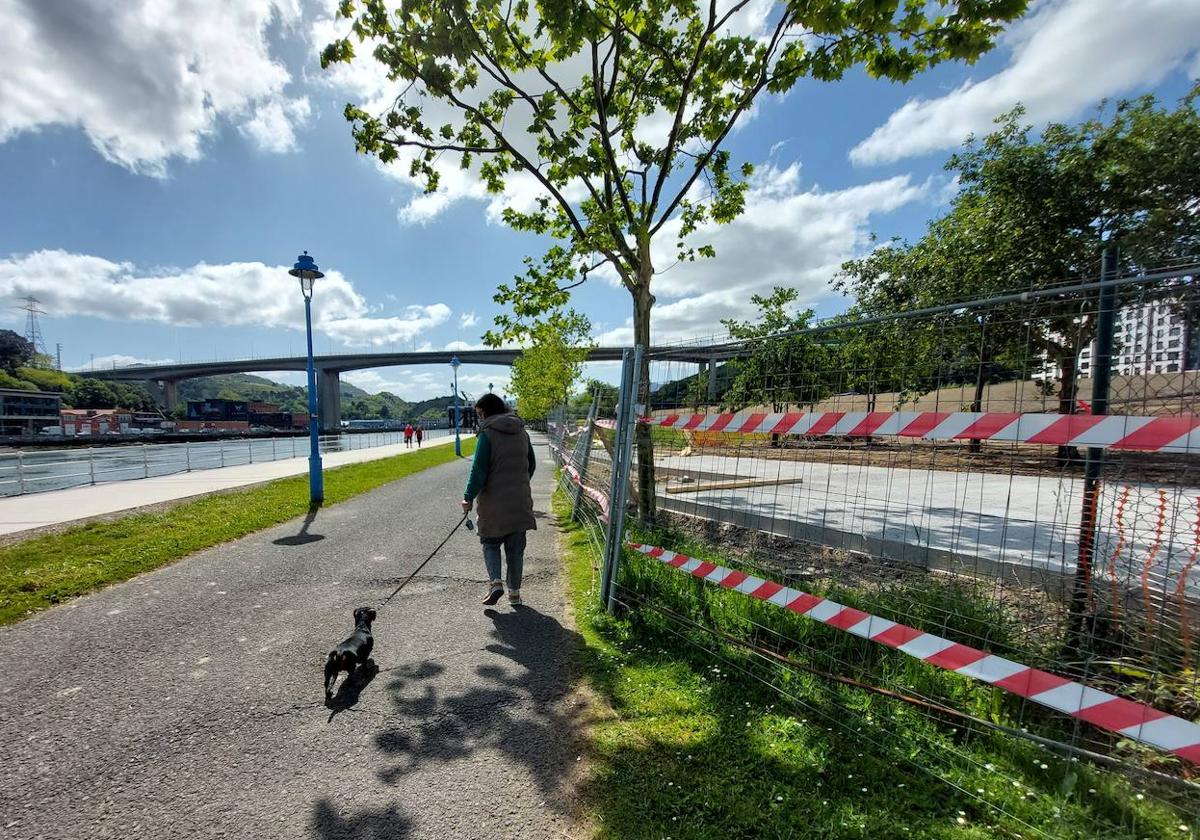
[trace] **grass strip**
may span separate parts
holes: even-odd
[[[1125,778],[1057,758],[1023,741],[964,730],[932,718],[906,704],[811,675],[768,671],[745,650],[668,621],[644,608],[614,619],[597,609],[590,533],[570,521],[570,502],[560,489],[553,508],[563,529],[569,591],[583,645],[579,655],[582,674],[615,714],[595,721],[589,731],[591,774],[583,790],[599,838],[755,838],[850,837],[889,838],[1188,837],[1193,827],[1160,803],[1140,800]],[[622,578],[645,592],[658,585],[654,600],[736,634],[747,628],[722,625],[724,615],[737,618],[690,579],[667,573],[627,552]],[[769,680],[800,700],[792,701],[738,668]]]
[[[158,567],[195,552],[304,515],[308,509],[308,475],[303,474],[236,491],[211,495],[183,502],[161,513],[133,515],[111,521],[90,523],[56,534],[38,537],[0,548],[0,625],[16,622],[35,612]],[[331,469],[325,471],[325,506],[336,504],[417,472],[456,460],[452,446],[442,445],[425,450]],[[474,454],[474,437],[462,439],[463,455]]]

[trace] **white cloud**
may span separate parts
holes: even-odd
[[[54,126],[78,126],[105,159],[135,171],[162,176],[170,159],[195,160],[202,156],[203,140],[214,132],[221,119],[243,122],[244,133],[267,150],[278,151],[292,148],[291,123],[309,108],[306,99],[290,99],[283,91],[292,78],[285,66],[271,55],[266,32],[276,22],[289,26],[299,23],[299,0],[75,0],[69,3],[46,0],[0,0],[0,53],[6,57],[0,65],[0,142],[22,132]]]
[[[469,328],[479,324],[479,319],[475,312],[473,311],[468,313],[462,313],[460,316],[460,326],[463,328]]]
[[[115,367],[126,367],[134,365],[160,365],[173,363],[175,360],[171,358],[152,359],[121,354],[111,354],[92,358],[88,363],[67,369],[71,371],[79,371],[98,370]]]
[[[485,345],[478,343],[474,344],[459,340],[455,340],[446,344],[444,349],[450,351],[456,351],[479,350],[486,349]]]
[[[295,150],[297,146],[294,125],[308,119],[311,113],[311,107],[307,96],[295,99],[274,99],[258,106],[253,117],[240,127],[241,132],[252,139],[258,147],[268,152],[283,153]]]
[[[348,372],[342,375],[342,379],[371,393],[387,391],[405,400],[413,402],[452,394],[452,374],[444,364],[431,366],[386,368]],[[510,376],[508,368],[472,366],[464,365],[459,371],[458,381],[460,391],[476,398],[487,391],[489,382],[497,393],[506,393],[509,385]]]
[[[403,316],[380,317],[366,314],[355,317],[321,320],[319,328],[330,336],[350,347],[362,347],[366,346],[381,347],[394,343],[411,341],[417,336],[446,322],[452,311],[445,304],[437,303],[432,305],[407,307]]]
[[[866,244],[871,214],[889,212],[928,196],[931,184],[913,184],[909,176],[900,176],[835,191],[802,188],[798,163],[780,168],[768,162],[753,175],[744,214],[728,225],[706,225],[693,236],[696,243],[710,243],[716,248],[716,258],[671,266],[678,223],[666,225],[655,240],[653,263],[665,271],[654,279],[653,289],[658,301],[652,311],[652,342],[722,334],[722,318],[749,319],[757,314],[750,295],[769,293],[774,286],[796,287],[800,292],[799,303],[807,306],[830,293],[828,284],[841,264]],[[631,320],[623,326],[603,332],[596,338],[602,346],[632,344]]]
[[[855,164],[878,164],[958,146],[970,134],[987,133],[995,117],[1021,102],[1027,107],[1027,118],[1035,124],[1073,118],[1103,98],[1131,94],[1154,85],[1193,62],[1190,74],[1200,73],[1200,3],[1190,0],[1047,0],[1038,5],[1033,14],[1012,28],[1004,39],[1012,54],[1007,68],[979,82],[969,82],[941,98],[910,100],[849,153]]]
[[[203,263],[187,268],[139,269],[131,263],[116,263],[103,258],[54,250],[0,259],[0,297],[12,299],[35,294],[50,317],[94,317],[114,321],[147,321],[183,326],[250,326],[304,330],[304,306],[296,281],[287,274],[287,266],[270,266],[257,262],[211,265]],[[407,342],[450,319],[451,309],[443,303],[407,307],[401,315],[379,315],[338,271],[329,271],[316,287],[313,306],[314,328],[349,347],[382,346],[395,342]]]

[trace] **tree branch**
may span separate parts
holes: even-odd
[[[767,83],[768,79],[767,74],[771,59],[787,26],[787,18],[786,14],[780,18],[768,46],[763,55],[763,62],[758,81],[743,97],[737,108],[731,115],[723,128],[706,153],[701,156],[691,174],[659,219],[650,230],[652,237],[664,225],[698,177],[704,171],[714,155],[743,112],[753,103],[754,99]]]
[[[667,141],[663,149],[664,157],[660,164],[659,172],[652,194],[650,205],[645,211],[646,219],[652,219],[656,211],[663,187],[670,174],[674,156],[673,149],[677,141],[694,79],[703,57],[704,50],[716,27],[716,0],[710,0],[708,23],[698,42],[693,58],[680,88],[679,100]]]
[[[498,153],[504,151],[504,147],[496,146],[492,147],[474,146],[468,146],[448,143],[444,144],[431,143],[407,138],[393,138],[383,137],[382,141],[398,148],[412,146],[438,152],[447,151],[476,154]]]
[[[611,180],[615,182],[616,189],[628,221],[632,224],[636,220],[624,185],[620,167],[618,167],[613,149],[607,131],[607,117],[604,97],[602,73],[598,58],[598,48],[596,43],[592,42],[591,47],[594,94],[597,101],[597,109],[600,125],[599,133],[606,160],[605,165],[606,186],[609,182],[609,171],[613,176]],[[618,72],[614,67],[614,78]]]

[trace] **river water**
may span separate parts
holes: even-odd
[[[0,453],[0,497],[64,489],[78,486],[135,479],[307,456],[310,442],[306,436],[171,443],[155,443]],[[393,431],[321,436],[321,452],[330,453],[396,444],[403,441],[403,432]],[[425,431],[426,439],[444,437],[450,433],[446,428]]]

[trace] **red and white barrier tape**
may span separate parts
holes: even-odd
[[[1200,452],[1200,416],[1152,417],[1139,416],[1041,413],[917,412],[873,412],[741,413],[676,415],[642,418],[641,423],[682,430],[732,433],[862,437],[891,435],[929,440],[983,440],[1180,453]]]
[[[706,582],[766,602],[852,634],[891,647],[927,663],[993,685],[1034,702],[1131,739],[1174,754],[1193,764],[1200,764],[1200,725],[1155,709],[1010,660],[770,581],[653,546],[631,543],[630,547]]]
[[[571,479],[573,483],[580,487],[584,494],[596,502],[601,512],[600,520],[606,524],[609,520],[609,504],[608,495],[583,483],[582,477],[573,463],[573,455],[567,456],[564,449],[551,443],[550,447],[562,462],[562,469]]]
[[[583,483],[582,478],[577,470],[570,462],[566,462],[562,468],[570,477],[574,484],[580,487],[584,493],[598,505],[601,511],[600,520],[606,524],[609,520],[609,501],[607,495]]]

